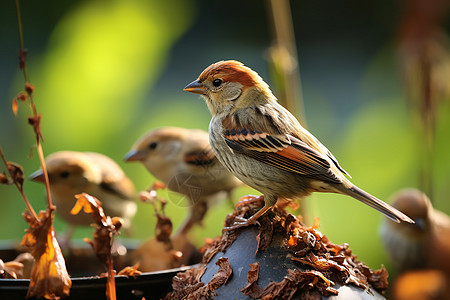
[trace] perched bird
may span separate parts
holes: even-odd
[[[330,192],[348,195],[378,210],[396,222],[403,221],[413,223],[410,218],[391,206],[353,185],[344,175],[348,175],[328,149],[303,127],[292,114],[278,103],[268,86],[258,74],[238,61],[231,60],[217,62],[204,70],[197,79],[185,87],[185,91],[199,94],[204,98],[212,116],[209,128],[210,143],[219,161],[232,173],[244,183],[263,193],[266,206],[250,218],[225,229],[229,230],[252,224],[256,219],[276,204],[278,199],[286,199],[301,198],[313,192]]]
[[[395,223],[387,219],[384,221],[380,232],[387,251],[392,260],[400,272],[408,270],[423,269],[423,268],[440,270],[446,273],[450,280],[450,217],[442,212],[434,209],[428,197],[421,191],[414,189],[404,189],[393,195],[393,206],[407,213],[415,222],[415,224]]]
[[[120,167],[111,159],[103,154],[91,152],[61,151],[51,154],[46,158],[46,162],[49,179],[52,198],[56,207],[56,214],[71,225],[70,226],[67,239],[69,239],[75,225],[82,225],[87,226],[94,222],[91,216],[83,212],[77,215],[72,215],[70,212],[76,201],[75,195],[84,192],[89,194],[99,199],[106,214],[112,217],[120,217],[124,219],[125,223],[124,225],[125,229],[130,228],[130,223],[137,210],[137,205],[135,199],[135,189],[133,184]],[[30,179],[39,182],[44,182],[43,174],[41,168],[30,176]]]
[[[190,229],[193,224],[200,223],[205,215],[210,203],[219,198],[223,198],[225,192],[229,197],[231,191],[242,183],[220,164],[210,146],[208,133],[202,130],[171,127],[162,127],[148,132],[141,137],[124,157],[124,161],[140,161],[151,173],[165,184],[171,190],[187,196],[191,204],[189,216],[185,224],[181,226],[180,232],[185,232]]]

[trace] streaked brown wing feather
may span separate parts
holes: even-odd
[[[331,170],[330,161],[319,152],[313,149],[305,143],[298,139],[290,135],[276,134],[272,135],[265,132],[259,131],[250,125],[243,126],[240,124],[234,128],[226,128],[224,137],[228,145],[235,151],[283,170],[303,175],[311,178],[323,180],[328,182],[341,183],[341,179]],[[223,122],[223,125],[230,125],[234,122]],[[274,130],[274,132],[279,132],[279,130]]]
[[[185,155],[184,160],[187,164],[198,166],[206,166],[214,164],[217,160],[217,159],[211,148],[208,148],[204,149],[200,149],[190,152]]]
[[[134,185],[129,178],[125,177],[120,180],[109,181],[107,177],[105,177],[101,183],[100,184],[100,185],[104,190],[114,194],[125,200],[129,200],[133,199],[136,195],[135,194],[135,190]]]

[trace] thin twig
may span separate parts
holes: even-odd
[[[54,210],[54,206],[52,202],[51,196],[49,179],[46,166],[45,161],[41,140],[43,140],[42,135],[40,131],[40,123],[36,123],[38,124],[33,124],[33,126],[36,138],[36,145],[41,167],[43,173],[47,197],[47,208],[50,210]],[[21,61],[25,79],[26,83],[26,89],[30,102],[32,113],[33,119],[38,119],[38,115],[37,111],[36,106],[33,99],[33,88],[27,89],[33,86],[29,82],[29,78],[26,61],[23,57],[21,57],[22,61]],[[19,32],[20,48],[21,56],[26,52],[24,42],[22,22],[20,6],[20,1],[16,0],[16,6]]]
[[[20,6],[20,1],[18,0],[16,0],[16,8],[18,23],[19,34],[20,46],[21,51],[26,51],[24,45],[23,28],[22,24],[22,20]],[[26,65],[26,63],[23,68],[25,80],[27,82],[29,82],[29,77]]]
[[[36,213],[28,199],[24,193],[23,189],[16,180],[15,178],[8,167],[8,162],[1,147],[0,148],[0,155],[4,164],[5,164],[6,168],[7,169],[9,174],[15,185],[19,191],[21,195],[24,200],[28,210],[29,210],[33,217],[38,221],[39,219]]]
[[[50,187],[49,178],[47,170],[44,156],[42,146],[40,142],[38,142],[37,145],[37,150],[41,166],[42,172],[44,176],[45,185],[47,198],[47,208],[53,210],[54,206],[51,197]],[[36,138],[39,139],[39,138],[40,137]]]

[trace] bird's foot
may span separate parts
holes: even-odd
[[[260,224],[257,221],[258,218],[271,208],[273,207],[271,206],[266,205],[248,219],[236,216],[235,221],[232,226],[228,226],[223,228],[222,232],[226,232],[251,225],[256,223]],[[261,196],[259,197],[255,197],[258,198],[263,197]]]
[[[239,202],[235,205],[235,209],[241,206],[245,205],[259,201],[264,201],[264,195],[257,196],[253,195],[248,195],[241,197]]]
[[[246,219],[241,217],[237,217],[236,216],[235,221],[232,226],[230,226],[224,227],[222,231],[225,232],[231,231],[236,229],[249,226],[254,224],[258,224],[259,226],[259,222],[255,220],[250,220],[253,218]]]

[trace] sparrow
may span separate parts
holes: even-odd
[[[211,203],[227,195],[231,197],[230,193],[235,188],[242,184],[239,180],[220,164],[210,146],[208,133],[202,130],[173,127],[161,127],[148,132],[138,139],[123,159],[128,162],[137,161],[142,163],[150,173],[163,182],[170,190],[185,195],[191,204],[188,218],[178,231],[181,233],[186,232],[195,224],[200,224],[204,217]]]
[[[401,190],[396,193],[392,196],[393,200],[392,205],[408,214],[415,222],[414,224],[401,223],[399,224],[393,222],[385,218],[380,230],[381,236],[388,254],[400,272],[419,269],[432,269],[444,271],[450,279],[450,217],[444,213],[433,208],[429,198],[422,192],[416,189],[409,188]]]
[[[134,216],[137,210],[135,191],[134,185],[119,166],[111,158],[99,153],[90,152],[60,151],[49,155],[45,160],[49,177],[51,194],[53,200],[56,207],[56,214],[69,224],[69,237],[73,231],[75,226],[88,226],[93,223],[92,216],[81,211],[77,216],[70,213],[76,202],[75,194],[76,195],[84,192],[99,199],[106,214],[112,217],[120,217],[124,219],[125,223],[125,228],[130,228],[131,220]],[[29,176],[31,180],[38,182],[45,182],[41,168]]]
[[[230,230],[254,223],[261,215],[274,206],[279,199],[291,200],[304,197],[313,192],[328,192],[348,195],[378,210],[396,222],[414,223],[409,217],[384,202],[353,185],[344,175],[349,175],[339,164],[331,152],[310,133],[300,125],[299,121],[287,110],[279,104],[269,87],[257,73],[236,60],[216,62],[206,68],[197,79],[186,86],[183,90],[202,95],[212,115],[209,130],[210,144],[219,161],[233,174],[247,185],[263,193],[265,204],[263,208],[251,217],[223,229]]]

